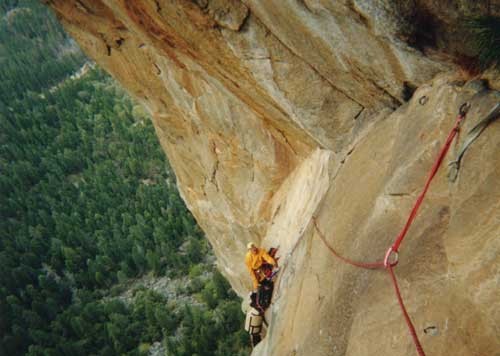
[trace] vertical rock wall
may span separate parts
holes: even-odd
[[[499,92],[489,90],[480,81],[464,82],[441,45],[457,34],[457,17],[463,12],[482,14],[497,10],[480,0],[475,8],[455,7],[445,16],[434,2],[346,1],[306,0],[167,0],[145,1],[109,0],[48,0],[49,5],[87,54],[125,86],[151,112],[158,137],[175,171],[182,196],[207,235],[217,255],[219,267],[242,296],[251,288],[243,263],[246,242],[252,240],[266,247],[280,245],[283,269],[278,282],[267,337],[253,353],[259,355],[412,355],[414,351],[386,273],[358,270],[339,262],[325,248],[311,222],[314,215],[323,234],[343,254],[357,259],[379,260],[401,227],[463,100],[473,103],[464,134],[500,99]],[[445,166],[436,178],[420,214],[403,246],[397,271],[406,302],[424,346],[430,355],[494,355],[499,345],[498,264],[500,217],[500,127],[494,122],[468,151],[457,182],[447,182]],[[408,20],[424,11],[437,19],[443,31],[432,36]],[[466,50],[457,45],[454,53]]]
[[[436,177],[417,218],[401,248],[400,262],[396,270],[403,296],[424,348],[429,355],[496,355],[499,343],[497,330],[499,301],[496,295],[498,274],[500,187],[500,125],[496,123],[488,128],[469,151],[457,181],[453,183],[448,181],[446,163],[456,155],[459,145],[453,145],[445,164]],[[415,98],[395,112],[380,120],[373,128],[338,165],[332,159],[328,190],[314,213],[321,232],[340,253],[357,261],[379,261],[402,227],[442,143],[453,125],[457,107],[465,100],[471,100],[472,107],[458,142],[463,143],[463,133],[469,130],[500,101],[500,93],[487,91],[477,82],[466,84],[453,82],[448,78],[440,78],[416,91]],[[256,355],[412,355],[416,353],[399,308],[389,276],[386,272],[362,270],[345,264],[334,257],[319,238],[319,233],[310,220],[293,254],[287,261],[279,283],[270,317],[271,325],[266,341],[257,348]],[[417,101],[424,95],[429,98],[424,106]],[[324,179],[317,174],[318,184]]]

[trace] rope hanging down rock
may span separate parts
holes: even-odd
[[[390,275],[395,291],[396,296],[419,356],[426,356],[421,345],[414,327],[408,314],[401,295],[394,269],[398,262],[398,251],[410,227],[414,220],[427,192],[431,182],[439,169],[443,160],[460,128],[461,123],[465,118],[471,104],[466,102],[460,107],[459,112],[454,125],[441,149],[437,158],[432,167],[424,186],[413,207],[404,226],[391,246],[386,252],[383,260],[377,262],[367,263],[355,261],[349,259],[342,256],[329,244],[319,228],[316,217],[313,217],[313,222],[320,238],[333,255],[340,259],[344,262],[357,267],[368,269],[386,269]]]

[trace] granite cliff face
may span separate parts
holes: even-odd
[[[453,62],[470,54],[466,31],[460,26],[463,15],[499,14],[500,6],[490,1],[459,1],[452,3],[435,1],[217,0],[48,0],[49,4],[86,53],[124,85],[151,113],[161,143],[175,171],[181,193],[215,249],[219,267],[239,293],[244,296],[252,285],[243,264],[246,242],[252,240],[266,247],[280,245],[282,269],[270,315],[268,335],[252,354],[256,355],[409,355],[416,354],[386,272],[365,271],[344,264],[327,251],[311,221],[314,215],[323,234],[342,254],[358,260],[379,260],[399,232],[463,101],[472,105],[461,134],[435,179],[417,219],[403,245],[397,272],[405,302],[428,355],[499,355],[500,302],[498,295],[500,235],[500,121],[490,125],[466,153],[457,181],[448,181],[446,163],[455,156],[466,134],[499,100],[498,75],[492,74],[489,82],[468,78]]]

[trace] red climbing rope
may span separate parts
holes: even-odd
[[[418,338],[416,331],[412,322],[408,314],[401,295],[395,274],[394,275],[393,267],[389,265],[388,270],[391,277],[397,298],[408,328],[418,353],[421,356],[425,356],[425,354]]]
[[[316,229],[320,238],[333,255],[348,264],[358,267],[366,269],[384,269],[385,267],[383,261],[370,263],[358,262],[344,257],[335,251],[335,250],[326,240],[324,236],[321,232],[317,224],[316,218],[313,216],[313,222]]]
[[[431,182],[438,170],[445,156],[449,149],[454,138],[459,130],[460,125],[465,116],[468,109],[467,103],[460,108],[459,114],[456,119],[455,125],[449,134],[447,139],[440,152],[432,168],[422,191],[418,197],[411,212],[405,225],[401,231],[391,247],[392,251],[397,252],[412,223],[414,220],[425,196],[427,192]]]
[[[443,146],[440,151],[438,156],[432,167],[423,189],[415,203],[403,228],[391,246],[387,251],[382,262],[364,263],[351,260],[342,256],[333,249],[319,229],[315,216],[313,222],[320,238],[333,255],[348,264],[358,267],[368,269],[386,269],[390,275],[400,307],[419,356],[426,356],[419,340],[415,329],[408,314],[402,298],[393,268],[398,264],[398,250],[410,227],[417,215],[417,213],[429,188],[430,184],[440,167],[450,147],[452,142],[459,130],[461,123],[464,119],[471,104],[465,102],[460,108],[454,127],[450,132]],[[395,255],[395,259],[391,261],[391,255]]]

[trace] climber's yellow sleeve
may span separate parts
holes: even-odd
[[[259,251],[261,251],[261,255],[262,259],[263,259],[270,264],[274,266],[276,266],[276,262],[274,258],[269,255],[264,249],[263,249]]]
[[[256,261],[255,260],[254,256],[250,251],[246,256],[245,259],[245,263],[250,273],[252,280],[254,288],[255,289],[257,289],[259,283],[257,278],[253,267]],[[257,256],[255,256],[255,257],[259,257]]]

